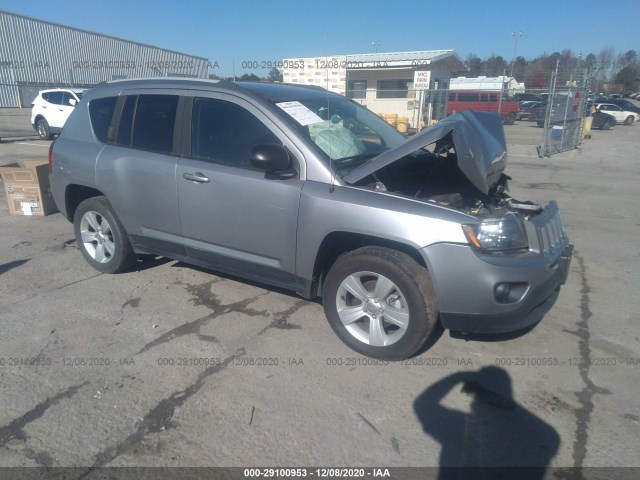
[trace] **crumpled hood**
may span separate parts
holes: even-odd
[[[503,125],[500,117],[497,113],[489,112],[476,112],[468,110],[447,117],[420,133],[410,138],[404,143],[373,158],[342,177],[348,183],[353,184],[373,173],[414,152],[443,138],[452,133],[459,168],[475,187],[483,193],[487,195],[490,189],[498,180],[506,167],[506,144]]]

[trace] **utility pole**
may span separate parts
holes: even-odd
[[[374,41],[373,40],[372,45],[375,49],[375,53],[378,53],[378,49],[381,43],[381,41]]]
[[[520,31],[516,31],[518,32],[511,32],[511,34],[515,39],[514,49],[513,54],[511,66],[510,77],[514,78],[513,77],[513,71],[515,62],[518,39],[522,36],[522,32]]]

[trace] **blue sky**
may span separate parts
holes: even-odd
[[[610,46],[617,54],[632,49],[640,52],[640,0],[616,0],[612,2],[585,0],[498,1],[494,0],[390,1],[366,0],[265,1],[245,0],[208,1],[146,0],[101,0],[26,2],[22,0],[0,0],[0,9],[41,19],[209,58],[212,62],[217,61],[220,68],[211,72],[229,76],[235,67],[235,74],[246,73],[241,67],[243,61],[267,61],[295,57],[374,52],[373,41],[380,41],[380,52],[454,49],[463,60],[471,52],[483,58],[495,54],[511,60],[515,43],[511,31],[523,31],[517,45],[517,54],[529,59],[566,48],[585,54]],[[255,71],[260,76],[267,72]]]

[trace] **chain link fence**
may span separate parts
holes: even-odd
[[[586,116],[591,114],[588,107],[589,95],[587,86],[589,82],[589,76],[586,70],[577,68],[570,72],[569,78],[559,73],[559,63],[550,76],[549,91],[543,122],[544,132],[542,142],[538,148],[538,155],[542,157],[576,148],[581,142]]]

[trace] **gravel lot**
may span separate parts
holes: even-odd
[[[163,259],[144,258],[133,271],[115,276],[99,274],[86,263],[74,243],[72,227],[59,213],[45,217],[9,217],[4,194],[0,203],[0,466],[423,466],[456,465],[476,459],[495,465],[521,461],[531,465],[562,467],[640,466],[640,403],[640,347],[638,290],[640,266],[638,198],[640,179],[639,125],[595,132],[579,149],[540,160],[534,151],[542,130],[525,121],[506,128],[510,153],[511,194],[517,198],[537,201],[558,200],[575,252],[568,282],[562,289],[558,302],[537,327],[521,336],[468,337],[442,332],[423,354],[406,362],[383,364],[351,352],[332,332],[319,305],[285,292]],[[0,144],[0,165],[20,158],[46,158],[48,142],[26,140]],[[476,393],[462,390],[461,371],[476,383]]]

